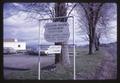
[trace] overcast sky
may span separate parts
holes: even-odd
[[[4,39],[11,38],[15,38],[19,40],[23,40],[27,42],[28,43],[37,43],[38,41],[39,28],[39,24],[38,20],[34,20],[30,21],[31,20],[27,19],[26,18],[28,14],[25,12],[21,11],[17,11],[13,6],[14,5],[18,7],[16,8],[23,7],[19,4],[15,3],[10,3],[13,4],[11,7],[6,5],[4,7],[4,13],[3,11],[4,19],[3,18],[4,26]],[[118,39],[116,39],[117,31],[117,19],[113,21],[109,24],[114,27],[111,31],[108,37],[106,39],[105,37],[101,38],[101,42],[103,43],[107,43],[114,42]],[[75,20],[75,27],[74,25],[75,31],[75,42],[77,45],[81,45],[88,44],[88,41],[85,41],[82,37],[85,35],[78,35],[77,32],[79,29],[78,25],[77,24],[78,21],[76,19],[77,14],[76,11],[73,11],[71,15],[73,15]],[[44,38],[44,26],[46,22],[43,21],[41,24],[41,43],[44,44],[48,44],[51,42],[47,42]],[[70,28],[69,26],[70,33],[70,37],[68,42],[70,43],[74,42],[72,41],[73,39],[73,33],[72,20],[71,17],[68,21]],[[49,16],[45,16],[46,19]]]

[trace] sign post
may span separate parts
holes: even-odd
[[[40,49],[41,51],[40,44],[40,27],[41,21],[39,19],[39,40],[38,43],[39,51],[38,55],[39,53],[38,62],[38,80],[40,80],[40,72],[41,68],[40,61]]]
[[[74,31],[75,33],[74,28],[74,16],[73,19],[73,45],[74,55],[73,53],[74,57],[74,80],[76,80],[76,72],[75,59],[75,53],[76,55],[75,46],[75,38]]]

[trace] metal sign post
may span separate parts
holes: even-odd
[[[39,39],[38,43],[39,51],[38,64],[38,80],[40,80],[40,69],[41,71],[40,67],[41,69],[40,60],[40,52],[41,48],[40,43],[40,19],[39,21]]]
[[[73,44],[74,56],[74,80],[76,80],[76,72],[75,59],[75,53],[76,55],[75,46],[75,41],[74,28],[74,16],[73,19]]]
[[[41,21],[45,20],[43,21],[48,20],[52,20],[58,18],[72,18],[73,20],[73,53],[74,51],[73,56],[74,60],[74,64],[73,71],[74,69],[73,73],[74,71],[73,79],[76,80],[76,75],[75,62],[75,53],[76,55],[75,51],[76,53],[75,48],[75,41],[74,28],[74,17],[72,16],[62,16],[62,17],[48,18],[43,19],[39,19],[39,42],[38,40],[39,46],[38,44],[39,48],[39,52],[38,63],[38,80],[42,79],[40,77],[41,72],[40,74],[41,71],[40,70],[41,66],[39,65],[41,64],[40,59],[40,51],[41,49],[40,42],[41,44],[40,39],[40,27]]]

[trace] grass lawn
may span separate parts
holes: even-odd
[[[22,71],[18,70],[5,70],[3,71],[8,73],[4,76],[4,79],[14,79],[25,80],[29,79],[30,80],[35,80],[36,78],[36,81],[38,77],[37,76],[38,71],[36,67],[36,64],[32,66],[34,67],[30,69],[32,70],[26,70]]]
[[[76,57],[76,62],[75,60],[76,64],[76,78],[79,79],[84,79],[82,80],[86,79],[84,80],[89,79],[94,79],[95,73],[98,66],[101,62],[103,60],[104,54],[103,55],[102,51],[97,52],[92,55],[88,55],[88,52],[86,48],[85,49],[81,48],[77,48],[76,53],[77,54],[78,54]],[[48,71],[40,71],[42,72],[41,75],[41,79],[46,80],[67,80],[71,79],[72,81],[73,77],[73,56],[70,56],[71,63],[72,67],[65,68],[60,66],[59,66],[58,70],[52,72]],[[58,72],[59,70],[59,74]]]
[[[79,79],[86,79],[84,80],[89,79],[94,79],[94,77],[96,70],[102,61],[104,57],[104,53],[103,55],[102,51],[97,52],[92,55],[88,55],[88,52],[86,51],[82,51],[84,52],[80,52],[79,56],[76,56],[76,77]]]
[[[104,53],[101,52],[103,51],[95,52],[96,53],[92,55],[88,55],[88,49],[84,48],[77,48],[76,53],[77,53],[76,60],[76,78],[79,79],[94,79],[94,76],[98,65],[100,64],[104,57]],[[70,56],[71,66],[72,67],[65,68],[67,67],[63,67],[60,65],[57,66],[56,70],[53,71],[41,70],[41,80],[73,80],[73,56]],[[15,71],[17,70],[10,71],[9,69],[9,74],[6,74],[8,75],[4,77],[7,79],[35,79],[39,78],[36,76],[38,76],[37,74],[38,70],[37,65],[36,63],[31,69],[32,70],[22,71]]]

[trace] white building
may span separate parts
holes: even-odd
[[[3,45],[4,43],[4,48],[12,48],[17,51],[25,51],[26,49],[26,43],[24,42],[20,42],[16,40],[18,39],[5,39]]]

